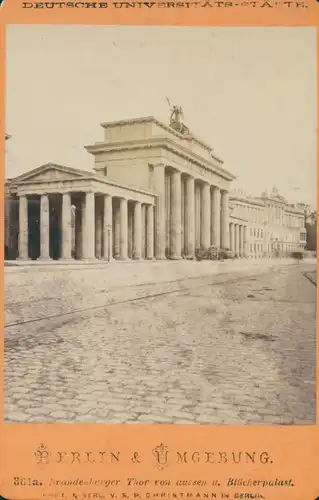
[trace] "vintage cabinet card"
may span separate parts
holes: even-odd
[[[3,338],[3,419],[1,425],[0,495],[9,500],[160,499],[222,499],[319,500],[316,372],[317,214],[317,93],[318,55],[317,31],[319,4],[314,0],[84,1],[75,2],[3,0],[1,7],[1,115],[2,208],[4,273],[2,326]]]

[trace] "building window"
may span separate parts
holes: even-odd
[[[254,236],[256,236],[256,228],[254,228]]]
[[[104,167],[104,176],[107,176],[108,171],[107,167],[108,166]]]
[[[256,244],[254,244],[254,251],[256,254]]]

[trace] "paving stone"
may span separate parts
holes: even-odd
[[[72,418],[73,415],[74,417],[74,412],[73,414],[69,412],[61,411],[62,410],[58,411],[57,411],[50,413],[49,417],[56,419],[63,419]]]
[[[176,284],[162,282],[177,278],[168,262],[139,267],[148,272],[135,271],[130,263],[102,270],[84,268],[66,272],[58,267],[52,272],[33,270],[9,272],[5,282],[6,322],[19,311],[20,318],[27,320],[43,315],[58,314],[55,319],[5,329],[5,422],[140,423],[196,423],[200,425],[234,424],[271,425],[307,425],[315,422],[316,287],[302,276],[304,271],[311,271],[313,264],[302,263],[299,267],[282,263],[237,264],[218,276],[212,273],[214,263],[181,263],[175,266],[181,279],[187,275],[198,278],[179,283],[180,288],[193,286],[186,292],[119,304],[105,309],[64,317],[62,312],[106,303],[111,300],[124,300],[149,293],[161,293],[173,288]],[[206,270],[201,277],[199,268]],[[141,284],[148,280],[151,285]],[[253,300],[246,297],[255,295]]]
[[[6,418],[7,420],[17,422],[24,422],[28,420],[29,416],[27,413],[23,413],[18,411],[13,411],[9,413],[7,413]]]
[[[166,423],[172,422],[172,419],[168,416],[149,414],[143,414],[145,415],[141,415],[138,417],[138,421],[150,422],[155,423],[165,422]]]

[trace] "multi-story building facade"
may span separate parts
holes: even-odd
[[[277,189],[274,187],[269,195],[265,190],[260,197],[253,197],[244,193],[243,191],[234,191],[230,197],[230,206],[231,220],[240,217],[247,226],[246,251],[248,257],[260,257],[283,256],[289,254],[294,251],[303,250],[306,244],[305,213],[303,209],[296,205],[290,204],[279,194]]]

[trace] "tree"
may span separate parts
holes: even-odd
[[[307,233],[307,239],[306,248],[311,251],[316,251],[317,249],[317,211],[313,210],[311,210],[309,206],[305,207],[305,225]]]
[[[315,210],[311,210],[309,206],[306,206],[305,209],[305,221],[306,223],[315,224],[317,223],[317,211]]]

